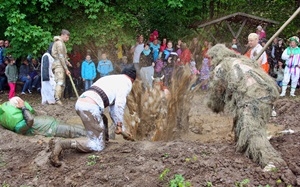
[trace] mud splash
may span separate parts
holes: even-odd
[[[135,81],[131,94],[129,95],[127,104],[128,108],[125,113],[124,120],[134,137],[138,140],[144,140],[157,141],[161,140],[166,141],[173,140],[188,132],[189,126],[189,115],[191,103],[195,92],[199,87],[191,91],[191,86],[195,81],[195,79],[191,79],[190,67],[186,65],[187,66],[175,68],[172,75],[172,84],[169,88],[170,95],[166,95],[161,89],[160,85],[155,86],[151,89],[143,90],[141,81],[139,80]]]

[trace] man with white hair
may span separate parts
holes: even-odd
[[[26,102],[19,97],[13,97],[8,101],[0,105],[0,124],[5,128],[15,132],[19,134],[28,135],[42,135],[48,137],[56,137],[73,138],[87,135],[82,125],[69,125],[57,120],[53,117],[49,116],[33,116],[34,112],[33,108]]]
[[[245,55],[246,56],[251,59],[255,60],[257,55],[260,53],[263,48],[259,43],[259,36],[255,33],[250,33],[248,37],[248,43],[250,48]],[[267,57],[266,52],[262,52],[264,53],[257,59],[258,64],[263,68],[266,73],[268,73],[269,69],[269,65],[267,61]]]

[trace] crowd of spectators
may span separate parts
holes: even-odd
[[[150,35],[149,39],[145,39],[143,35],[138,36],[135,44],[125,56],[122,52],[122,45],[118,45],[118,60],[112,62],[109,57],[111,54],[103,52],[100,59],[97,64],[93,60],[89,50],[83,54],[78,50],[74,50],[69,55],[69,68],[74,82],[79,92],[82,92],[88,89],[96,79],[112,74],[118,74],[132,62],[137,71],[137,75],[143,82],[144,88],[152,88],[152,81],[153,77],[160,77],[164,76],[164,86],[170,86],[172,73],[175,67],[187,65],[191,68],[191,77],[196,77],[198,83],[202,82],[202,90],[208,89],[208,81],[210,69],[210,59],[206,54],[213,44],[207,40],[202,40],[203,44],[199,42],[199,38],[193,38],[191,42],[178,39],[176,43],[166,38],[160,38],[158,30],[154,30]],[[31,94],[33,91],[40,92],[41,88],[41,68],[39,58],[33,58],[29,56],[21,60],[21,65],[15,73],[15,60],[8,54],[6,54],[6,50],[9,46],[9,41],[0,40],[0,94],[3,94],[6,85],[10,87],[9,99],[15,95],[16,82],[23,82],[20,94]],[[287,48],[282,38],[275,38],[272,44],[266,50],[266,56],[261,63],[263,69],[271,76],[275,79],[279,86],[286,86],[287,80],[283,84],[283,80],[289,70],[285,70],[286,65],[290,68],[297,67],[296,74],[299,75],[300,58],[294,60],[293,64],[288,64],[291,56],[291,52],[287,53],[288,57],[283,58],[283,54]],[[233,38],[229,48],[238,54],[244,55],[253,59],[267,42],[266,33],[262,27],[258,25],[256,33],[249,34],[249,43],[247,44],[250,49],[243,52],[241,45],[236,38]],[[67,77],[64,95],[64,98],[68,98],[72,99],[74,96],[73,91],[69,77]],[[295,49],[299,44],[299,38],[295,37],[288,42],[295,42]],[[258,42],[251,43],[253,36],[258,38]],[[263,65],[267,65],[267,69]]]

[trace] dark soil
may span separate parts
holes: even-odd
[[[64,163],[60,168],[53,167],[48,160],[48,141],[51,139],[40,136],[28,137],[16,134],[0,127],[0,184],[8,186],[97,186],[144,187],[169,186],[169,182],[174,178],[175,174],[181,174],[186,182],[190,182],[192,186],[218,186],[222,187],[243,186],[300,186],[300,134],[296,128],[297,118],[286,119],[284,112],[277,112],[278,116],[271,121],[277,125],[269,124],[273,137],[270,141],[276,150],[280,152],[288,167],[279,167],[269,172],[263,172],[259,166],[241,154],[235,152],[231,130],[232,122],[231,116],[227,114],[217,115],[210,112],[204,103],[205,94],[201,93],[195,96],[190,116],[190,132],[178,140],[167,142],[151,142],[147,141],[125,142],[120,137],[111,141],[106,149],[100,152],[84,154],[71,150],[67,150],[61,155]],[[40,96],[36,95],[21,97],[30,103],[39,114],[45,114],[54,116],[61,120],[71,123],[80,122],[74,110],[75,101],[65,100],[65,107],[40,105]],[[281,134],[280,131],[287,128],[292,128],[297,131],[293,134]],[[296,116],[300,108],[296,106],[292,112]],[[7,95],[2,95],[2,102],[6,100]],[[293,98],[287,100],[294,102]]]

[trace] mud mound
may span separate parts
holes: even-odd
[[[286,129],[290,129],[288,128],[295,130],[299,129],[299,125],[300,117],[299,113],[300,111],[300,102],[299,98],[293,99],[284,98],[276,101],[274,105],[275,106],[275,110],[277,113],[277,117],[273,118],[272,121],[272,122],[285,126]]]

